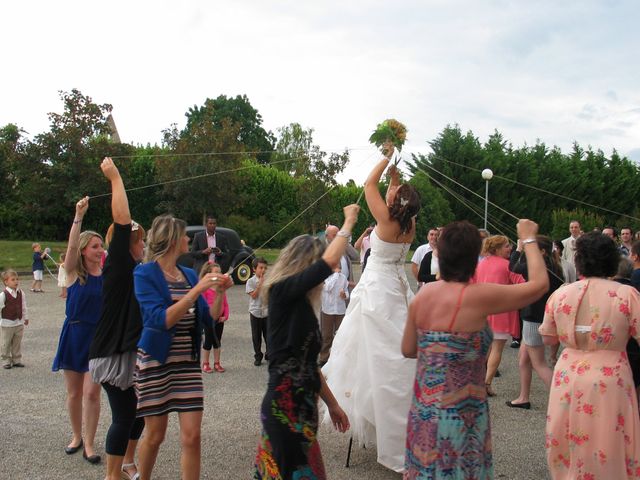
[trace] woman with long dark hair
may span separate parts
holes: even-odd
[[[520,314],[522,321],[522,345],[519,352],[520,391],[518,397],[512,401],[506,401],[507,406],[515,408],[531,409],[529,398],[533,370],[537,373],[547,389],[550,388],[552,372],[546,361],[544,344],[538,329],[543,320],[545,305],[550,295],[564,283],[562,267],[552,252],[552,241],[548,236],[536,235],[536,241],[544,259],[549,281],[549,289],[541,298],[520,310]],[[518,248],[510,261],[510,269],[528,279],[528,271],[526,258],[522,244],[518,241]]]
[[[416,190],[409,184],[400,184],[399,175],[394,166],[390,167],[391,180],[385,200],[378,191],[378,183],[389,162],[389,157],[393,152],[393,146],[385,145],[385,156],[372,170],[365,184],[365,197],[369,208],[376,221],[376,227],[371,233],[371,251],[366,268],[350,297],[350,304],[335,337],[328,363],[322,368],[329,386],[349,417],[354,437],[361,444],[376,444],[379,463],[394,471],[402,471],[404,467],[404,441],[411,396],[411,384],[416,362],[401,356],[400,346],[409,304],[413,297],[404,268],[408,250],[415,236],[415,218],[420,208],[420,199]]]

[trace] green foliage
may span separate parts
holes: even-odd
[[[410,179],[409,183],[416,188],[421,198],[421,208],[418,214],[416,225],[416,235],[413,246],[416,247],[421,244],[425,243],[429,229],[434,227],[443,226],[454,220],[453,214],[447,201],[440,190],[432,185],[429,179],[429,175],[422,171],[417,171],[414,176]]]
[[[573,210],[558,209],[551,212],[551,219],[554,226],[550,233],[553,239],[563,239],[569,236],[569,225],[571,221],[577,220],[580,224],[583,232],[589,232],[596,228],[601,230],[605,224],[604,217],[594,212],[578,208]]]

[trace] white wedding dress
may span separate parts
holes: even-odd
[[[401,341],[407,317],[408,306],[414,295],[409,286],[404,267],[409,244],[383,242],[374,230],[371,235],[371,252],[364,272],[352,293],[347,311],[334,339],[328,363],[322,369],[328,385],[339,403],[350,419],[352,437],[362,445],[376,445],[379,463],[397,472],[404,470],[406,428],[415,372],[415,360],[404,358],[401,352]],[[324,421],[329,421],[327,412]]]

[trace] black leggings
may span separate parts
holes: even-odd
[[[216,322],[214,327],[207,325],[203,326],[204,335],[203,350],[211,350],[211,348],[218,349],[221,347],[221,339],[224,327],[224,322]]]
[[[112,423],[108,430],[105,445],[105,450],[107,454],[117,456],[124,456],[126,451],[129,440],[138,440],[142,433],[144,426],[144,418],[136,418],[137,404],[137,398],[133,386],[124,391],[120,388],[107,383],[101,383],[107,394],[112,413]]]

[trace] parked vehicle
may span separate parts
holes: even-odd
[[[224,238],[228,254],[223,257],[221,263],[221,267],[222,271],[228,273],[230,271],[235,284],[245,284],[248,279],[253,275],[252,262],[255,257],[253,249],[245,245],[241,240],[237,232],[231,229],[222,227],[217,227],[215,231],[217,237]],[[190,248],[194,237],[197,232],[204,231],[206,227],[201,226],[187,226],[186,232],[189,237],[189,244]],[[183,254],[178,260],[178,263],[192,268],[194,263],[194,259],[191,253]]]

